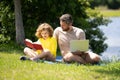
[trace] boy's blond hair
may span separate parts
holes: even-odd
[[[47,30],[49,32],[49,36],[52,37],[53,35],[53,30],[52,26],[47,23],[43,23],[39,25],[36,31],[35,36],[38,38],[42,38],[41,33],[42,31]]]

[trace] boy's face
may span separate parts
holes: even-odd
[[[49,32],[47,30],[43,30],[41,33],[41,35],[43,39],[47,39],[49,36]]]
[[[60,25],[61,25],[63,31],[67,31],[71,28],[69,27],[70,25],[62,21],[60,21]]]

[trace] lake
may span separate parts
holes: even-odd
[[[102,57],[106,57],[111,58],[112,57],[116,57],[120,59],[120,29],[119,31],[120,27],[120,17],[113,17],[109,18],[109,19],[113,21],[106,26],[100,26],[100,29],[104,32],[106,37],[109,38],[104,42],[108,44],[108,47],[106,51],[102,53]]]

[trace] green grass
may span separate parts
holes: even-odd
[[[95,7],[97,8],[90,10],[92,9],[88,9],[87,11],[88,15],[92,13],[96,12],[100,15],[103,15],[103,17],[120,17],[120,9],[115,10],[109,9],[106,8],[108,7],[101,6],[99,7]]]
[[[100,14],[101,14],[105,17],[116,17],[120,16],[120,9],[114,10],[106,8],[108,7],[102,6],[98,6],[100,7],[96,7],[95,10],[100,12]]]
[[[51,64],[39,62],[25,61],[21,61],[20,62],[19,57],[24,54],[23,53],[22,51],[23,47],[22,48],[17,46],[18,45],[12,45],[11,47],[6,45],[2,45],[2,48],[0,45],[0,80],[120,80],[120,62],[112,62],[105,65],[86,65],[68,64],[59,63]]]
[[[101,10],[100,13],[101,14],[105,17],[116,17],[120,16],[120,10]]]

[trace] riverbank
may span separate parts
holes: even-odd
[[[120,16],[120,9],[118,10],[100,10],[100,14],[101,14],[105,17],[116,17]]]
[[[120,17],[120,9],[112,10],[114,9],[108,9],[108,8],[104,6],[99,6],[101,7],[97,7],[94,9],[88,9],[85,11],[89,14],[87,15],[91,14],[95,13],[95,12],[99,14],[99,15],[103,15],[103,17]]]
[[[94,11],[100,12],[100,14],[101,14],[105,17],[118,17],[119,16],[120,18],[120,9],[112,10],[114,9],[109,9],[106,7],[105,7],[99,6],[101,7],[96,7]]]

